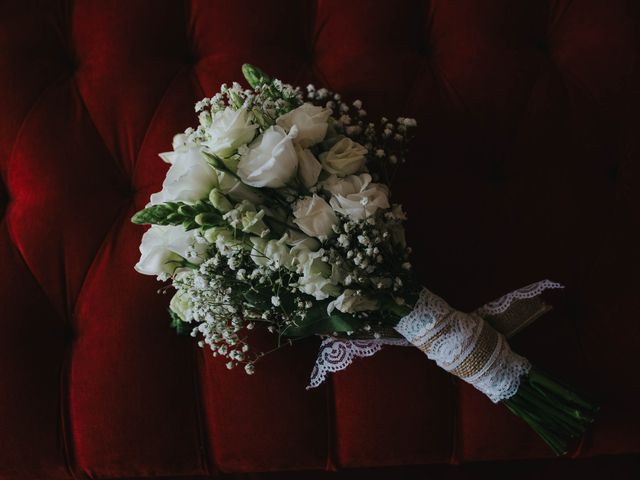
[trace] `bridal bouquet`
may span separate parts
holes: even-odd
[[[256,363],[266,352],[254,351],[248,332],[261,325],[274,335],[274,349],[315,334],[324,337],[310,386],[321,384],[327,372],[345,368],[353,357],[373,355],[383,344],[415,345],[444,369],[475,386],[495,402],[501,402],[530,425],[559,454],[567,451],[569,440],[580,436],[592,421],[596,407],[510,350],[505,336],[547,310],[537,296],[543,289],[560,287],[548,281],[514,292],[471,313],[458,312],[417,282],[412,274],[403,226],[406,217],[400,205],[391,202],[389,187],[395,168],[405,162],[406,150],[417,122],[409,117],[370,122],[360,100],[348,103],[337,94],[309,85],[305,91],[272,78],[253,66],[245,65],[242,72],[251,88],[245,89],[239,84],[223,85],[218,93],[195,104],[200,124],[173,138],[173,151],[159,155],[170,166],[161,191],[152,195],[146,208],[133,215],[133,223],[152,225],[142,238],[136,271],[170,281],[174,292],[169,311],[174,328],[198,338],[198,344],[225,358],[228,369],[242,366],[248,374],[254,373]]]

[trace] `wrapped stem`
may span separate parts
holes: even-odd
[[[451,308],[444,300],[425,289],[411,312],[400,320],[395,329],[445,370],[472,385],[486,395],[495,403],[501,402],[511,411],[527,423],[552,449],[557,455],[565,454],[569,448],[570,442],[582,436],[588,427],[593,423],[598,407],[571,388],[532,366],[528,360],[512,352],[504,335],[495,329],[478,314],[468,314]]]
[[[534,367],[521,380],[520,386],[514,396],[502,401],[509,410],[528,424],[551,448],[558,455],[566,454],[571,442],[581,437],[595,420],[595,415],[599,409],[597,405],[542,371]]]

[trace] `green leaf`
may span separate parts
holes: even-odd
[[[261,292],[251,289],[247,289],[242,294],[248,304],[252,305],[254,307],[263,307],[267,305],[266,298],[270,298],[270,294],[269,296],[267,291]]]
[[[343,333],[357,330],[360,321],[352,316],[342,312],[334,312],[328,316],[326,309],[329,302],[325,301],[316,303],[308,312],[302,324],[296,327],[288,327],[284,333],[287,337],[300,338],[318,334],[323,335],[330,335],[337,332]]]
[[[132,217],[131,221],[135,224],[149,224],[168,225],[179,224],[182,220],[175,223],[169,220],[169,218],[175,211],[174,204],[167,203],[165,204],[153,205],[138,212]]]
[[[228,174],[237,179],[240,180],[239,176],[235,172],[230,169],[223,159],[213,153],[202,151],[202,154],[210,165],[215,169]]]
[[[348,314],[340,312],[333,312],[329,319],[327,323],[327,327],[333,332],[348,332],[356,330],[359,321],[352,316]]]
[[[174,312],[170,309],[168,309],[171,320],[170,326],[175,329],[177,334],[181,336],[185,336],[190,334],[192,328],[189,324],[185,322]]]
[[[182,225],[187,231],[205,225],[208,227],[217,225],[221,222],[222,218],[220,214],[210,202],[206,201],[199,201],[192,205],[181,202],[169,202],[157,205],[153,205],[138,212],[132,217],[131,221],[136,224],[174,225]]]

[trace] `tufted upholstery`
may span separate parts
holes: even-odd
[[[410,213],[409,237],[415,248],[414,262],[424,282],[459,308],[472,308],[513,288],[548,277],[569,287],[554,299],[557,309],[514,339],[514,349],[603,399],[601,421],[574,453],[575,457],[640,453],[640,383],[635,355],[640,347],[638,134],[639,130],[638,3],[631,0],[456,0],[341,1],[337,0],[220,1],[8,0],[0,2],[0,331],[0,478],[62,478],[207,477],[221,473],[436,464],[549,457],[546,447],[518,420],[437,369],[416,351],[392,347],[336,376],[328,385],[308,393],[304,388],[319,342],[313,338],[266,360],[255,377],[229,371],[168,328],[167,297],[157,296],[155,280],[133,272],[143,229],[127,221],[160,186],[165,170],[156,153],[169,149],[172,135],[195,122],[192,103],[239,76],[242,62],[251,62],[293,83],[313,82],[364,100],[370,113],[417,116],[420,125],[411,160],[397,180],[394,191]]]

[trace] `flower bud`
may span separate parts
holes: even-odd
[[[210,213],[202,213],[197,215],[196,215],[195,219],[194,219],[197,224],[201,226],[209,225],[213,225],[217,223],[218,217]]]
[[[223,213],[226,213],[231,210],[233,206],[229,200],[227,199],[225,195],[220,192],[220,190],[214,188],[210,193],[209,198],[212,205],[218,210]]]
[[[242,67],[242,71],[245,78],[251,87],[255,88],[260,85],[270,83],[271,79],[268,75],[258,68],[252,65],[248,64],[244,64]]]
[[[181,205],[177,210],[180,215],[187,217],[192,217],[195,213],[195,211],[191,206],[187,205]]]

